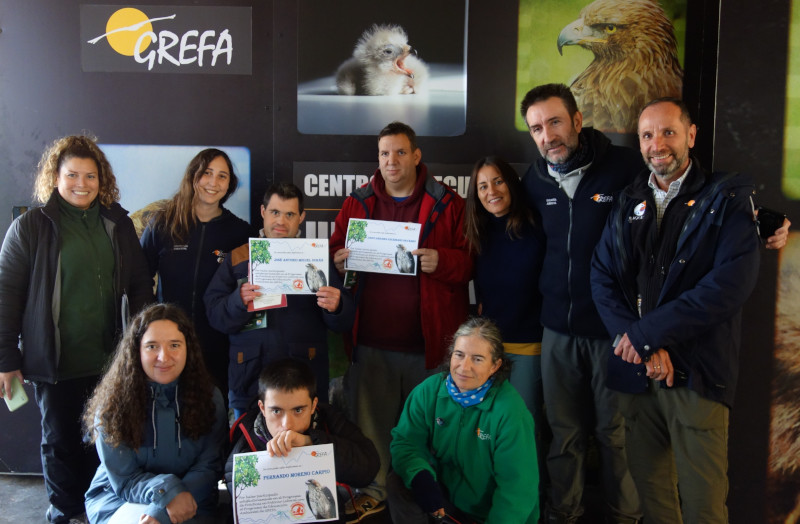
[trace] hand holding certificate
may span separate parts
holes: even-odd
[[[233,503],[234,520],[236,524],[247,522],[278,522],[282,521],[303,522],[335,521],[338,517],[338,501],[336,495],[336,483],[333,444],[295,447],[285,456],[270,456],[266,451],[234,455],[233,486]]]
[[[345,246],[349,251],[349,255],[344,262],[344,269],[349,270],[406,275],[417,275],[417,257],[411,254],[418,248],[421,227],[419,223],[358,219],[351,218],[349,222]]]
[[[250,283],[257,285],[262,296],[292,294],[316,294],[320,288],[328,285],[328,257],[328,239],[250,238]]]

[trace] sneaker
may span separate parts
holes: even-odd
[[[359,523],[368,516],[376,514],[384,510],[386,506],[383,501],[379,501],[372,497],[362,493],[356,497],[355,502],[348,501],[345,506],[345,512],[347,524]]]

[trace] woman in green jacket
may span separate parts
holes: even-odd
[[[478,317],[469,319],[457,329],[451,346],[448,370],[427,379],[411,392],[397,426],[392,432],[391,454],[394,472],[388,479],[389,505],[394,522],[427,523],[430,517],[453,517],[457,522],[516,523],[537,523],[539,518],[538,473],[533,420],[522,399],[506,379],[510,370],[510,361],[505,358],[499,330],[490,320]]]

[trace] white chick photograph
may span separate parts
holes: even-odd
[[[466,126],[466,49],[468,0],[405,1],[401,8],[396,4],[358,0],[324,3],[312,0],[299,0],[298,46],[297,127],[302,134],[373,135],[391,121],[398,120],[407,123],[421,136],[458,136],[464,133]]]

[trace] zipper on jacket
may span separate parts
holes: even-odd
[[[648,261],[650,266],[646,284],[644,299],[648,300],[646,306],[647,313],[653,310],[658,306],[663,289],[666,276],[666,268],[669,261],[665,255],[664,236],[661,231],[661,225],[658,224],[657,217],[654,217],[649,229],[650,239],[652,250],[648,255]],[[664,217],[666,217],[670,209],[678,201],[676,196],[667,206],[664,213]],[[648,207],[652,204],[654,210],[657,209],[654,198],[649,194],[647,200]],[[640,308],[639,315],[642,316],[644,308]]]
[[[123,269],[123,262],[120,250],[120,243],[118,237],[119,231],[117,223],[110,218],[103,217],[101,207],[101,219],[106,230],[108,232],[110,226],[110,237],[112,245],[112,250],[115,263],[114,274],[112,277],[114,305],[115,309],[115,328],[118,332],[114,334],[121,338],[127,326],[127,319],[122,318],[124,314],[121,302],[123,295],[127,293],[122,281]],[[105,227],[107,219],[109,226]]]
[[[566,244],[568,265],[567,270],[567,284],[569,300],[567,319],[567,326],[569,331],[573,333],[573,322],[572,318],[573,306],[572,273],[573,263],[571,253],[571,241],[573,226],[573,199],[568,197],[569,222],[567,236],[567,240]]]
[[[616,277],[619,282],[624,282],[628,269],[628,254],[624,244],[624,239],[623,232],[629,207],[628,206],[627,197],[623,191],[620,195],[619,213],[617,213],[616,222],[612,224],[614,227],[614,242],[615,254],[619,260],[619,264],[615,265],[616,269]],[[627,286],[623,286],[623,294],[629,307],[636,308],[636,304],[632,297],[631,291]]]
[[[196,257],[195,261],[192,285],[191,312],[191,318],[194,324],[195,320],[196,297],[197,291],[197,281],[201,257],[203,252],[204,238],[206,223],[200,223],[200,236],[198,248],[196,252]]]

